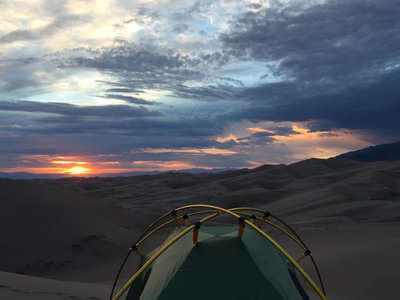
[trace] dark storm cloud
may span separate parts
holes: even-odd
[[[400,138],[396,123],[400,116],[400,89],[397,84],[400,79],[399,65],[400,58],[400,7],[397,1],[392,0],[376,1],[357,1],[330,1],[326,3],[305,8],[298,4],[285,7],[277,6],[264,10],[246,13],[233,22],[230,31],[219,36],[226,54],[245,60],[265,62],[266,67],[275,75],[283,76],[281,82],[266,84],[250,88],[237,89],[232,98],[241,100],[244,104],[243,108],[229,116],[233,119],[247,119],[253,121],[315,121],[309,126],[313,130],[330,130],[334,128],[343,128],[375,130],[396,138]]]
[[[285,8],[278,6],[263,10],[256,13],[250,12],[244,15],[232,24],[232,29],[220,37],[226,52],[241,59],[249,59],[268,62],[274,61],[278,64],[270,69],[276,74],[297,78],[304,81],[309,80],[337,79],[349,76],[367,77],[367,72],[374,72],[400,62],[400,7],[397,0],[385,0],[381,1],[363,0],[348,1],[340,0],[304,8],[299,4],[292,5]]]
[[[1,106],[0,117],[2,125],[0,129],[0,153],[16,153],[25,154],[43,153],[54,154],[61,153],[67,155],[114,153],[114,154],[128,152],[133,149],[148,148],[171,148],[192,147],[196,148],[217,147],[220,145],[212,137],[222,132],[227,123],[211,116],[207,118],[193,118],[183,117],[175,118],[160,116],[154,116],[143,118],[135,118],[135,114],[121,112],[114,114],[107,112],[89,111],[85,110],[76,114],[76,108],[52,106],[41,106],[33,108],[26,104],[18,109],[13,108],[11,116],[6,105]],[[126,110],[129,106],[120,106],[120,108]],[[109,105],[102,108],[107,111]],[[146,156],[151,157],[152,153]]]
[[[400,116],[400,88],[398,84],[400,80],[400,70],[377,75],[373,82],[363,83],[357,82],[350,86],[342,87],[336,91],[332,88],[326,87],[329,92],[324,93],[323,85],[316,85],[306,88],[297,82],[270,84],[255,88],[243,90],[241,95],[247,100],[247,106],[233,113],[229,117],[233,119],[247,119],[255,122],[267,120],[274,121],[313,121],[310,125],[310,130],[331,130],[335,128],[366,129],[380,131],[399,138],[398,123]],[[278,90],[282,87],[282,93]]]
[[[116,118],[121,117],[139,117],[160,116],[161,113],[154,111],[150,111],[143,107],[134,107],[126,105],[117,105],[95,106],[80,106],[64,103],[47,103],[28,101],[0,101],[0,111],[4,111],[46,113],[66,115],[71,116],[85,116],[108,117],[112,117]]]
[[[36,119],[36,127],[19,129],[24,132],[38,133],[43,134],[56,132],[60,134],[65,133],[74,133],[78,134],[84,132],[109,135],[115,134],[142,137],[147,140],[150,136],[153,140],[158,140],[157,144],[161,144],[165,142],[171,145],[168,141],[182,138],[191,139],[200,139],[212,136],[221,132],[224,125],[219,125],[217,120],[201,118],[181,118],[176,120],[163,118],[156,119],[152,118],[143,119],[127,118],[113,118],[103,119],[75,116],[65,116],[53,117],[43,116]],[[200,145],[205,143],[203,141],[199,141]]]
[[[80,120],[78,125],[73,123],[61,125],[53,124],[40,127],[40,123],[36,123],[33,127],[15,129],[12,131],[20,135],[17,137],[5,137],[0,135],[0,142],[4,145],[0,148],[0,152],[7,153],[60,153],[77,154],[80,152],[88,154],[121,153],[129,151],[133,149],[148,148],[181,148],[192,147],[196,148],[215,147],[219,145],[216,141],[200,137],[213,132],[211,129],[200,129],[193,128],[182,131],[173,130],[182,123],[171,124],[168,122],[163,122],[164,127],[160,127],[161,123],[146,122],[146,124],[155,128],[143,128],[143,125],[132,122],[108,122],[103,126],[94,121],[90,122]],[[36,148],[41,149],[48,149],[42,152],[31,150]],[[148,157],[153,156],[149,153]]]
[[[62,103],[42,103],[26,101],[0,101],[0,118],[2,118],[0,133],[6,136],[12,133],[11,137],[18,136],[25,138],[31,135],[40,136],[75,135],[77,144],[81,140],[87,140],[87,135],[103,136],[105,143],[111,142],[117,136],[123,136],[130,138],[135,147],[202,147],[215,146],[219,144],[210,137],[221,133],[228,122],[216,115],[209,115],[205,117],[187,117],[183,116],[177,117],[167,116],[155,111],[150,111],[143,107],[133,107],[125,105],[90,106],[78,106]],[[12,127],[11,124],[18,124]]]

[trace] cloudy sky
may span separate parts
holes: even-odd
[[[400,140],[400,6],[397,0],[239,0],[192,0],[106,0],[102,1],[76,0],[0,0],[0,172],[64,173],[97,173],[198,168],[251,167],[267,163],[288,163],[312,157],[325,158],[374,144],[387,143]]]

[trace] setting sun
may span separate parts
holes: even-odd
[[[86,168],[80,167],[76,167],[66,170],[66,173],[73,175],[77,175],[90,173],[91,170]]]

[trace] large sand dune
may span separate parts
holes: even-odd
[[[296,228],[311,248],[325,280],[329,299],[400,299],[400,288],[395,282],[400,276],[400,161],[364,163],[338,159],[324,160],[313,159],[289,165],[268,165],[250,170],[231,171],[213,174],[190,174],[172,173],[150,176],[106,178],[68,178],[53,180],[18,180],[0,179],[1,208],[0,215],[0,299],[107,299],[112,279],[127,249],[144,228],[159,215],[179,206],[199,203],[216,205],[228,208],[238,206],[251,206],[267,209],[282,217]],[[130,267],[123,275],[123,280],[134,271],[134,258]],[[158,236],[146,247],[151,248],[162,240],[162,236]],[[305,261],[304,268],[310,269]]]

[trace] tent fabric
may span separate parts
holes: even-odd
[[[126,300],[175,299],[287,299],[309,299],[297,282],[293,265],[282,255],[264,238],[251,228],[245,227],[242,239],[237,238],[237,226],[202,226],[199,231],[198,244],[192,245],[192,234],[186,234],[157,258],[148,270],[144,273],[133,283],[127,296]],[[170,236],[167,241],[185,229],[185,227],[177,227]],[[141,265],[155,253],[157,249],[142,258]]]

